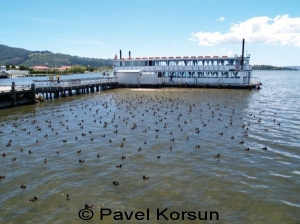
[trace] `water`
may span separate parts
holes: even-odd
[[[100,209],[108,208],[113,211],[149,211],[149,220],[139,221],[133,217],[131,223],[171,223],[162,217],[157,222],[157,210],[169,209],[164,213],[168,216],[172,211],[201,211],[204,218],[204,211],[218,211],[220,223],[299,223],[300,201],[300,143],[299,139],[300,127],[299,110],[300,72],[274,71],[255,71],[254,75],[259,77],[263,85],[261,90],[183,89],[158,89],[154,90],[118,89],[98,93],[61,98],[38,104],[0,110],[1,143],[0,154],[6,153],[6,157],[0,156],[0,175],[7,176],[0,180],[1,223],[82,223],[77,212],[87,204],[93,204],[94,216],[89,223],[100,223]],[[102,223],[126,223],[129,221],[114,221],[112,215],[103,219]],[[177,223],[201,223],[199,220],[188,220],[187,216],[181,217]],[[28,201],[35,196],[39,198],[34,202]],[[113,186],[113,181],[119,181],[119,186]],[[20,189],[21,184],[27,185],[26,189]],[[71,196],[71,200],[66,200],[66,194]],[[79,159],[85,159],[84,163],[79,164]],[[6,147],[10,139],[12,144]],[[127,156],[123,161],[120,156]],[[120,163],[123,168],[116,168]],[[150,179],[143,180],[144,175]],[[171,217],[176,218],[176,213]]]

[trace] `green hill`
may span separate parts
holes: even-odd
[[[254,70],[297,70],[292,68],[286,67],[282,67],[267,65],[253,65],[252,68]]]
[[[19,48],[16,48],[3,45],[0,44],[0,64],[3,65],[19,65],[17,66],[23,65],[27,67],[30,67],[38,65],[45,65],[47,62],[49,67],[58,67],[70,65],[80,65],[84,66],[97,67],[112,66],[112,59],[103,59],[89,58],[74,56],[58,53],[53,53],[49,51],[31,51]]]

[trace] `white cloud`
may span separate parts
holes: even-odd
[[[216,20],[220,22],[225,20],[225,17],[220,17]]]
[[[232,51],[228,51],[227,54],[229,56],[233,56],[233,52]]]
[[[259,17],[254,17],[247,20],[243,22],[232,24],[228,32],[223,34],[219,32],[204,32],[192,33],[191,35],[192,37],[188,40],[198,42],[199,45],[208,46],[213,46],[217,44],[227,44],[240,43],[242,38],[245,38],[248,43],[262,43],[270,45],[284,45],[300,47],[300,17],[290,18],[289,15],[284,15],[282,16],[278,15],[273,19],[265,16]]]

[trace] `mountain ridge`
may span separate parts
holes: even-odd
[[[38,65],[44,65],[47,63],[48,67],[58,67],[70,65],[80,65],[93,67],[97,67],[112,66],[112,59],[102,59],[82,57],[59,53],[54,53],[48,50],[42,51],[32,51],[21,48],[11,47],[4,45],[0,44],[0,65],[14,65],[18,66],[23,65],[27,67],[30,67]]]

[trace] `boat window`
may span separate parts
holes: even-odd
[[[167,66],[167,65],[166,61],[159,61],[159,66]]]
[[[211,78],[212,76],[212,72],[206,72],[206,74],[207,78]]]
[[[185,64],[183,60],[179,60],[181,61],[178,61],[178,66],[185,66]]]
[[[120,62],[118,61],[114,61],[114,65],[115,67],[119,67],[120,66]]]
[[[131,61],[125,61],[125,67],[130,67],[131,65]]]
[[[181,78],[186,78],[186,72],[179,72]]]
[[[143,61],[143,66],[149,66],[149,61]]]
[[[133,61],[132,64],[132,66],[140,66],[140,61]]]
[[[223,78],[228,78],[228,72],[223,72]]]
[[[176,64],[177,66],[176,61],[169,61],[169,66],[176,66]]]
[[[193,61],[189,60],[191,61],[187,61],[187,65],[189,66],[193,66],[194,65]]]

